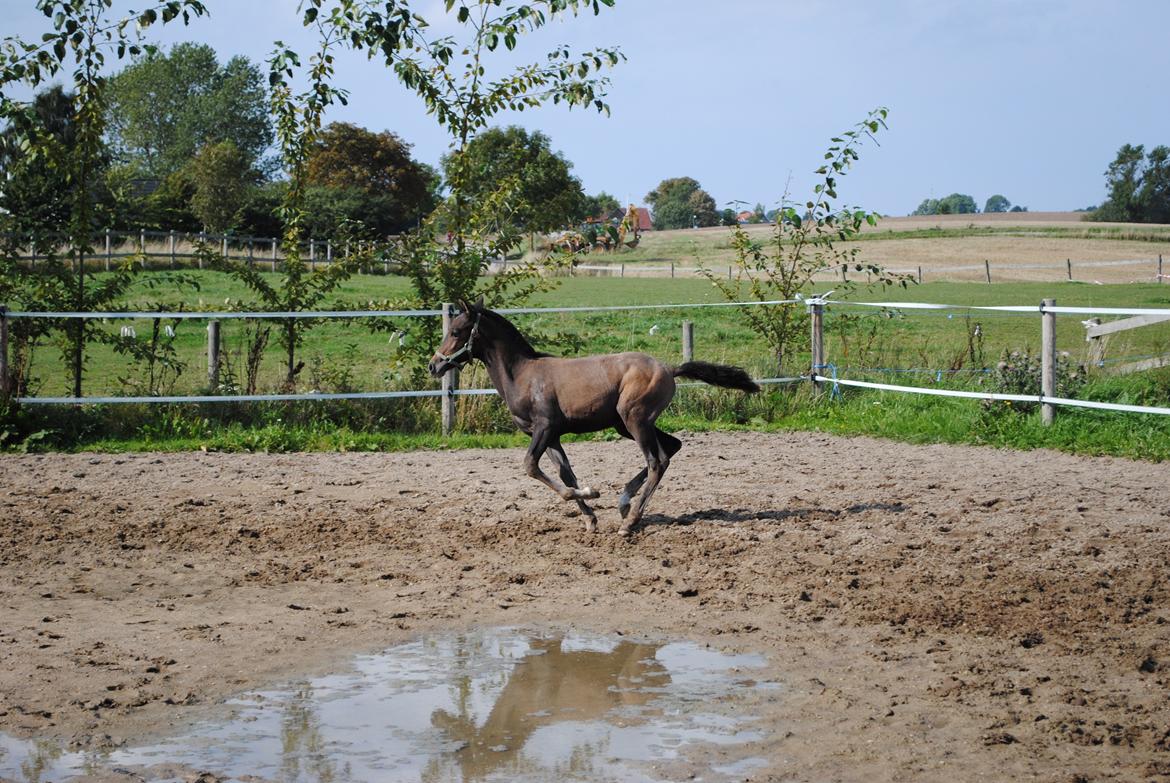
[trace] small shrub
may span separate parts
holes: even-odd
[[[990,392],[1000,394],[1040,395],[1042,379],[1042,358],[1026,350],[1005,352],[986,380]],[[1069,352],[1060,352],[1057,356],[1055,371],[1056,376],[1055,396],[1064,398],[1075,399],[1087,380],[1084,366],[1072,363]],[[984,410],[991,412],[1010,412],[1025,413],[1034,410],[1038,403],[983,400]]]

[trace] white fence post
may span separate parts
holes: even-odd
[[[1041,306],[1042,324],[1042,355],[1041,392],[1044,397],[1055,397],[1056,387],[1056,349],[1055,328],[1056,314],[1048,310],[1055,305],[1055,299],[1044,299]],[[1051,425],[1054,419],[1055,405],[1042,403],[1042,421],[1045,426]]]
[[[271,271],[276,273],[277,269],[277,243],[276,239],[273,239],[271,245]]]
[[[108,273],[111,267],[112,251],[111,236],[110,229],[105,229],[105,269]]]
[[[442,434],[447,437],[452,432],[456,417],[456,396],[454,392],[458,389],[459,379],[459,371],[454,367],[443,374],[441,381],[441,387],[443,394],[441,398],[441,420]],[[445,341],[450,331],[451,322],[454,315],[454,306],[450,303],[442,303],[442,325],[443,341]]]
[[[809,309],[811,325],[811,375],[816,393],[821,393],[821,382],[815,380],[815,376],[821,373],[824,367],[823,322],[823,304],[818,303],[809,305]]]
[[[692,321],[688,320],[684,320],[682,324],[682,357],[684,363],[693,361],[694,325]]]
[[[213,392],[219,388],[220,360],[220,322],[216,320],[210,320],[207,325],[208,339],[208,382],[209,388]]]
[[[169,233],[169,241],[170,263],[171,268],[175,269],[177,261],[176,256],[176,232],[172,229]]]

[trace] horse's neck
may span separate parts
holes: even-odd
[[[507,403],[517,395],[518,373],[522,365],[532,359],[513,351],[510,346],[497,342],[490,345],[486,352],[485,366],[494,386]]]

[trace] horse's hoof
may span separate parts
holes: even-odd
[[[587,517],[585,525],[585,532],[590,533],[596,533],[598,530],[598,525],[596,517]]]
[[[630,528],[623,526],[618,532],[620,536],[627,538],[632,534]]]
[[[589,487],[584,487],[577,492],[579,499],[595,499],[600,497],[600,492]]]
[[[632,505],[632,501],[630,497],[623,493],[619,499],[619,513],[623,521],[628,515]]]

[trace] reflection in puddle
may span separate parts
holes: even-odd
[[[764,666],[761,656],[726,655],[685,643],[657,645],[611,637],[539,636],[507,628],[429,639],[356,659],[353,671],[293,684],[285,689],[252,693],[228,703],[232,714],[225,720],[200,724],[186,734],[151,745],[88,754],[66,753],[53,743],[19,741],[0,733],[0,777],[33,783],[128,770],[148,780],[182,779],[194,771],[211,771],[226,779],[329,782],[379,780],[466,781],[550,780],[561,776],[576,780],[660,780],[655,767],[664,763],[694,764],[691,770],[704,780],[722,780],[764,763],[740,750],[703,764],[702,750],[717,746],[729,751],[762,737],[748,726],[752,718],[732,715],[736,693],[775,685],[748,680],[738,670]]]

